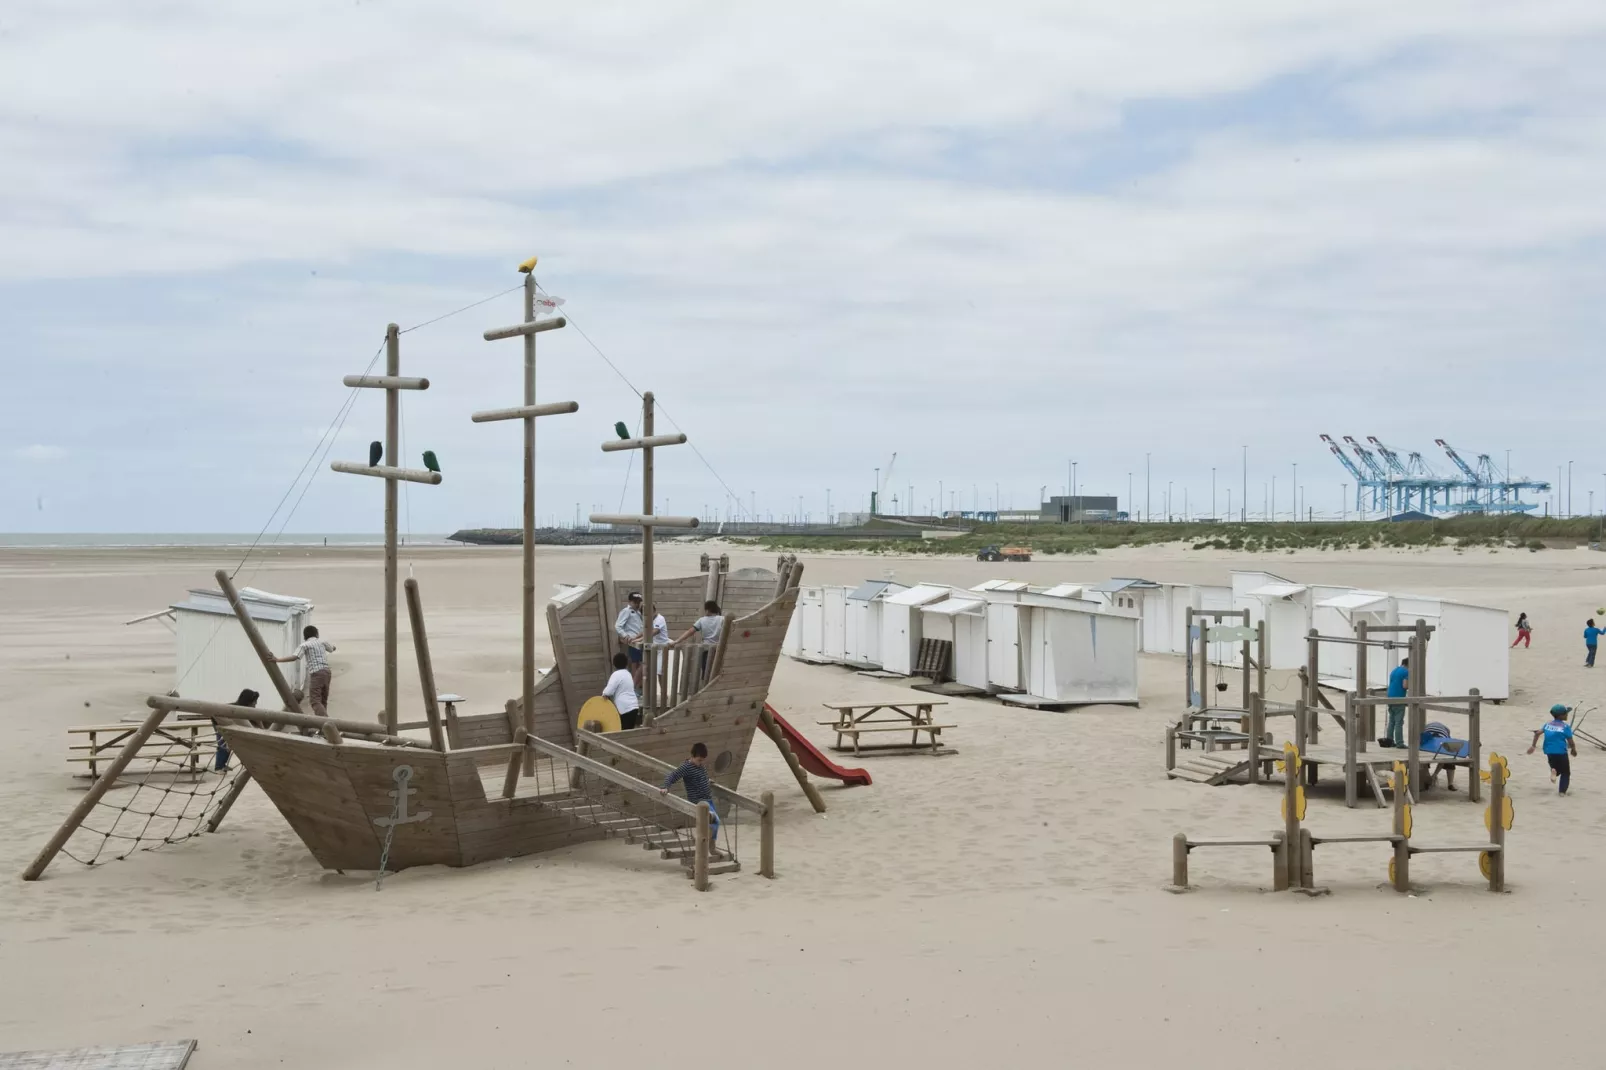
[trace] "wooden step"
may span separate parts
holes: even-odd
[[[695,847],[685,847],[683,848],[666,848],[660,852],[660,857],[667,859],[673,858],[689,862],[695,855]],[[731,857],[724,852],[716,849],[710,852],[710,861],[722,861]]]
[[[1501,845],[1486,843],[1478,844],[1446,845],[1417,846],[1410,845],[1410,854],[1441,853],[1460,853],[1483,852],[1499,853],[1502,849]]]
[[[710,876],[720,875],[726,873],[739,872],[741,868],[740,863],[736,861],[726,861],[728,862],[711,863],[708,867],[707,871]],[[685,876],[689,879],[694,878],[695,874],[694,869],[688,865],[684,867]]]

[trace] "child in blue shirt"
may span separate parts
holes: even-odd
[[[708,750],[704,742],[693,743],[690,757],[666,777],[660,789],[661,793],[666,793],[678,781],[683,781],[687,800],[693,804],[705,802],[710,806],[710,841],[717,844],[721,821],[717,812],[706,766]]]
[[[1400,748],[1406,747],[1404,725],[1406,707],[1402,704],[1389,704],[1385,737],[1379,739],[1380,746]],[[1387,698],[1404,698],[1408,695],[1409,658],[1402,658],[1401,664],[1391,671],[1388,679]]]
[[[1567,794],[1570,778],[1570,765],[1569,752],[1573,756],[1577,755],[1573,729],[1566,721],[1570,709],[1563,704],[1554,704],[1551,709],[1552,720],[1534,733],[1533,742],[1527,753],[1532,754],[1543,736],[1543,749],[1550,767],[1552,782],[1558,782],[1558,794]]]
[[[1586,658],[1585,667],[1594,667],[1599,637],[1606,630],[1596,627],[1595,619],[1591,618],[1586,621],[1586,627],[1583,634],[1586,647]]]

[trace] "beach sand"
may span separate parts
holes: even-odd
[[[1439,594],[1528,612],[1536,625],[1533,649],[1512,652],[1513,700],[1485,710],[1485,746],[1511,756],[1515,810],[1505,895],[1489,895],[1469,854],[1414,859],[1415,896],[1388,891],[1383,845],[1325,847],[1315,859],[1325,898],[1269,894],[1270,857],[1248,848],[1195,854],[1193,894],[1167,895],[1172,834],[1241,835],[1278,828],[1279,791],[1268,787],[1207,787],[1165,779],[1162,735],[1183,697],[1180,658],[1142,658],[1142,708],[1039,712],[955,699],[943,713],[956,755],[864,758],[873,788],[821,784],[830,812],[814,816],[772,746],[758,739],[741,790],[777,793],[777,881],[758,878],[755,865],[696,895],[676,864],[616,841],[461,870],[417,869],[385,879],[323,872],[257,788],[248,789],[219,832],[91,870],[62,857],[34,884],[16,878],[81,794],[64,761],[67,726],[118,720],[173,684],[173,639],[161,625],[121,622],[160,609],[238,558],[224,550],[0,550],[0,1051],[196,1037],[195,1070],[243,1067],[809,1066],[824,1065],[1219,1067],[1601,1064],[1587,1006],[1606,941],[1590,919],[1606,902],[1606,764],[1588,747],[1574,764],[1574,795],[1557,799],[1527,739],[1552,701],[1595,703],[1602,679],[1581,668],[1581,621],[1606,601],[1606,558],[1586,552],[1382,551],[1249,555],[1166,547],[1003,565],[939,558],[805,556],[809,581],[849,583],[884,575],[967,584],[1002,575],[1044,583],[1124,575],[1225,584],[1229,568],[1261,567],[1294,579]],[[470,697],[465,713],[496,709],[517,690],[519,557],[515,548],[417,550],[403,559],[422,585],[439,686]],[[381,706],[381,565],[375,550],[294,550],[264,553],[241,570],[241,583],[313,598],[322,633],[337,644],[332,713],[366,719]],[[771,701],[823,746],[820,701],[912,696],[905,686],[781,659]],[[1484,837],[1480,807],[1438,791],[1416,809],[1416,836],[1465,842]],[[1386,831],[1386,811],[1344,808],[1328,789],[1312,799],[1306,823],[1322,832]],[[595,579],[601,550],[542,549],[538,585]],[[694,573],[701,546],[661,550],[658,575]],[[404,616],[401,694],[410,717],[418,695]],[[772,555],[732,549],[733,567],[774,564]],[[632,574],[638,554],[618,550],[615,573]]]

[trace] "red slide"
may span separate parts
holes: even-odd
[[[773,707],[766,703],[764,708],[771,715],[802,766],[807,772],[817,777],[837,779],[850,786],[871,786],[871,775],[865,769],[849,769],[835,763],[828,758],[790,725]]]

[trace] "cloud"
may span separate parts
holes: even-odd
[[[894,449],[917,493],[1000,481],[1021,502],[1076,456],[1088,485],[1113,491],[1147,454],[1197,496],[1246,443],[1259,480],[1299,460],[1302,481],[1348,479],[1315,439],[1318,431],[1517,452],[1537,472],[1587,453],[1606,268],[1606,127],[1598,117],[1606,8],[1572,0],[1477,8],[1450,0],[1239,0],[1213,5],[1029,4],[983,11],[815,6],[802,13],[691,3],[556,12],[517,3],[446,13],[431,5],[195,4],[131,7],[87,1],[31,7],[0,35],[0,153],[30,165],[0,170],[0,305],[13,351],[40,373],[0,400],[0,418],[25,441],[55,434],[61,412],[83,413],[87,449],[113,445],[153,486],[96,471],[84,500],[126,522],[158,506],[192,510],[191,525],[254,530],[345,400],[338,379],[367,365],[389,320],[410,327],[517,282],[511,266],[533,252],[577,328],[540,339],[541,397],[578,399],[582,413],[541,425],[542,503],[615,506],[625,467],[595,444],[638,404],[577,333],[582,329],[642,388],[651,388],[735,491],[847,506]],[[410,456],[435,448],[449,472],[443,486],[410,491],[419,529],[517,517],[518,428],[468,425],[466,412],[518,403],[519,346],[479,340],[482,328],[517,319],[517,296],[402,336],[402,374],[429,376],[432,389],[404,400]],[[373,529],[373,501],[322,474],[301,507],[313,527]],[[692,455],[662,462],[658,484],[683,501],[722,500],[725,488]],[[355,456],[384,426],[380,397],[366,392],[331,456]]]
[[[35,462],[49,462],[64,458],[68,454],[62,447],[50,445],[35,444],[14,450],[14,456],[23,460]]]

